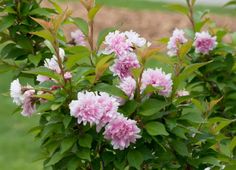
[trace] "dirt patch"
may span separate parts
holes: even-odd
[[[98,14],[95,21],[95,29],[96,35],[99,30],[106,28],[115,26],[119,26],[119,30],[133,30],[139,33],[144,37],[151,41],[156,39],[170,35],[174,28],[185,28],[190,26],[189,22],[185,16],[178,14],[169,12],[151,11],[137,11],[126,9],[121,9],[104,7]],[[212,15],[209,17],[213,18],[218,26],[227,28],[232,31],[236,31],[236,19],[233,17],[221,15]],[[73,11],[73,16],[81,17],[86,18],[86,11],[78,3],[70,2],[69,4],[65,3],[61,4],[63,8],[67,7]],[[76,27],[70,25],[65,28],[67,35],[69,35],[68,33],[76,29]],[[42,5],[48,7],[50,3],[44,2]]]

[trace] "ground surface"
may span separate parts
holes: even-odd
[[[121,8],[102,7],[104,8],[99,12],[95,21],[96,27],[96,32],[101,29],[109,27],[118,26],[120,30],[128,30],[132,29],[151,41],[167,36],[169,36],[175,27],[180,28],[185,28],[189,26],[189,22],[186,17],[180,14],[171,12],[156,11],[138,10],[140,11]],[[214,20],[218,26],[228,28],[229,30],[236,31],[236,21],[235,16],[210,14],[210,17]],[[85,17],[85,10],[83,10],[77,2],[71,2],[69,3],[62,3],[62,5],[65,9],[67,7],[73,11],[73,16]],[[67,33],[76,29],[74,26],[69,26],[65,29]],[[44,0],[43,5],[48,7],[50,5]]]

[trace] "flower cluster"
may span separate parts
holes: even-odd
[[[121,77],[121,79],[126,77],[131,76],[131,69],[135,68],[139,68],[140,66],[139,62],[135,53],[127,53],[121,56],[117,59],[115,60],[114,65],[111,66],[110,69],[113,73],[115,75],[119,76],[120,79]]]
[[[134,97],[134,95],[136,88],[136,82],[130,75],[129,77],[125,77],[125,78],[121,80],[120,84],[118,86],[129,98],[131,101]]]
[[[130,145],[130,143],[135,143],[136,139],[141,137],[138,134],[140,131],[136,124],[136,121],[130,120],[124,117],[118,112],[118,108],[119,104],[115,98],[106,93],[102,93],[98,94],[98,93],[89,92],[85,91],[86,92],[79,92],[77,96],[77,100],[73,100],[69,105],[70,110],[70,114],[76,118],[77,118],[79,124],[83,123],[85,126],[88,122],[91,126],[95,124],[98,132],[104,127],[106,129],[104,133],[106,139],[111,140],[114,149],[118,149],[122,150]]]
[[[195,52],[198,53],[207,54],[211,51],[217,46],[216,37],[217,36],[212,37],[209,33],[210,32],[204,32],[204,31],[200,33],[198,32],[196,33],[195,38],[194,44],[195,48]]]
[[[22,110],[21,114],[24,116],[31,116],[35,111],[35,105],[33,99],[33,95],[35,94],[35,90],[33,90],[31,86],[27,85],[29,86],[24,87],[21,85],[18,79],[16,79],[11,83],[10,90],[10,95],[13,100],[13,101],[16,105],[21,106]]]
[[[162,88],[158,91],[159,95],[161,95],[167,97],[171,94],[172,89],[172,85],[173,83],[171,78],[171,74],[165,74],[161,69],[155,68],[157,69],[148,69],[144,71],[142,76],[141,83],[141,90],[144,91],[147,86],[150,85],[154,87],[159,87]]]
[[[211,36],[208,32],[202,31],[204,32],[197,32],[195,35],[195,40],[193,44],[195,47],[195,51],[196,53],[207,54],[215,48],[216,48],[217,44],[218,44],[216,40],[217,39],[216,36]],[[169,41],[167,47],[168,51],[167,54],[172,57],[178,55],[178,51],[181,45],[185,43],[187,43],[188,40],[185,38],[184,31],[179,29],[175,29],[172,36]]]
[[[139,68],[140,66],[139,62],[135,53],[133,52],[135,48],[140,48],[150,46],[150,44],[145,38],[139,37],[141,36],[137,33],[131,30],[131,31],[122,32],[118,31],[112,32],[107,35],[105,39],[104,43],[106,47],[103,53],[105,54],[109,54],[113,53],[115,54],[117,58],[115,61],[114,65],[110,67],[110,69],[114,74],[118,76],[122,79],[129,76],[132,68]]]
[[[168,43],[167,47],[168,51],[167,54],[172,57],[172,56],[176,56],[178,52],[179,45],[186,43],[188,40],[185,38],[184,31],[176,28],[173,33],[173,34]]]

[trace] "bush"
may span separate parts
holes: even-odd
[[[70,17],[71,11],[63,10],[54,3],[56,14],[49,19],[32,17],[30,13],[28,18],[38,29],[28,31],[28,42],[39,38],[40,44],[33,44],[37,52],[21,56],[16,56],[13,62],[18,62],[20,58],[24,59],[29,63],[20,68],[20,76],[35,75],[36,84],[22,86],[17,78],[11,85],[11,96],[20,109],[23,116],[40,115],[40,124],[31,130],[41,142],[41,152],[38,157],[44,160],[44,169],[187,169],[232,169],[236,166],[235,153],[236,140],[235,135],[235,118],[234,107],[236,84],[235,65],[235,34],[215,26],[212,21],[204,17],[207,13],[194,12],[195,0],[187,0],[187,7],[180,5],[171,6],[171,8],[187,16],[192,25],[192,29],[175,29],[171,38],[164,38],[159,41],[167,46],[168,55],[154,44],[152,44],[132,31],[121,32],[111,28],[100,31],[98,38],[94,38],[94,19],[101,6],[93,1],[80,0],[88,13],[87,20]],[[74,23],[80,28],[71,34],[73,40],[68,43],[60,28],[63,23]],[[43,64],[37,54],[42,54],[53,54],[50,58],[46,55]],[[9,30],[7,36],[11,36],[14,32],[11,27],[15,21],[11,25],[4,28]],[[226,42],[222,39],[227,35],[232,36],[232,42]],[[20,46],[21,41],[7,48],[11,50]],[[9,53],[5,52],[4,58],[8,58]],[[8,10],[5,17],[12,15]],[[41,12],[41,8],[36,8]]]

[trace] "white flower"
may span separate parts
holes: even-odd
[[[13,102],[19,106],[19,105],[23,104],[23,99],[22,88],[20,83],[18,79],[17,79],[13,81],[12,82],[10,88],[10,95],[13,100]]]
[[[127,37],[129,42],[130,42],[138,47],[142,47],[145,46],[145,45],[147,42],[145,38],[140,37],[140,35],[132,30],[130,31],[126,31],[125,34]]]

